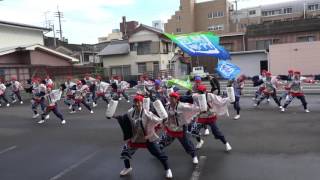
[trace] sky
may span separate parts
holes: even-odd
[[[0,20],[15,22],[33,25],[37,26],[46,27],[48,20],[58,29],[58,19],[54,16],[58,8],[63,14],[62,24],[63,36],[69,40],[69,43],[97,43],[99,37],[106,36],[114,29],[119,29],[119,24],[122,20],[122,16],[126,16],[128,21],[134,20],[147,25],[151,25],[153,20],[161,20],[165,22],[173,15],[175,11],[179,9],[179,4],[180,0],[0,0]],[[278,2],[291,1],[289,0],[238,0],[238,4],[239,8],[249,7]],[[53,36],[52,32],[48,34],[48,36]],[[207,0],[197,0],[200,1],[209,1]]]

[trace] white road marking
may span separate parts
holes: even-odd
[[[0,150],[0,154],[3,154],[17,148],[17,146],[12,146],[10,147],[5,149],[1,151]]]
[[[95,152],[90,154],[82,159],[78,162],[72,165],[64,170],[58,174],[50,178],[50,180],[55,180],[59,179],[65,175],[81,165],[82,164],[86,162],[92,158],[99,152],[101,151],[99,150]]]
[[[204,166],[205,162],[207,158],[206,156],[200,156],[198,165],[196,166],[194,170],[190,179],[191,180],[199,180],[201,173],[202,170]]]

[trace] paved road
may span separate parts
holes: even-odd
[[[104,118],[104,109],[101,105],[95,109],[95,114],[91,115],[83,111],[77,114],[68,114],[66,107],[61,106],[63,112],[66,116],[67,124],[63,127],[52,114],[50,121],[43,125],[38,125],[35,120],[31,119],[31,113],[29,105],[18,105],[8,108],[0,108],[0,180],[43,180],[47,179],[76,180],[99,180],[106,179],[115,180],[119,179],[130,180],[161,180],[165,178],[160,163],[142,149],[135,154],[133,162],[134,173],[129,177],[121,179],[118,175],[123,166],[119,158],[119,154],[122,147],[121,132],[115,120],[108,120]],[[231,153],[225,153],[223,145],[211,136],[207,137],[203,149],[198,152],[202,158],[200,162],[201,167],[195,168],[200,171],[199,179],[204,180],[285,180],[292,180],[319,179],[320,175],[319,169],[320,165],[320,96],[308,96],[311,113],[307,114],[303,112],[298,102],[293,104],[287,112],[283,114],[278,111],[273,102],[263,105],[257,109],[252,107],[251,99],[245,98],[241,101],[243,110],[241,120],[235,121],[228,118],[220,118],[219,125],[234,149]],[[174,179],[185,180],[191,179],[192,174],[195,169],[191,163],[191,158],[185,154],[179,143],[175,142],[172,146],[166,149],[174,175]],[[129,106],[126,102],[122,102],[118,113],[126,111]]]

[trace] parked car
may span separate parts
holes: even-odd
[[[198,67],[193,67],[193,70],[190,75],[192,79],[197,76],[201,77],[202,78],[207,78],[209,74],[210,73],[208,73],[204,71],[204,67],[200,66]]]

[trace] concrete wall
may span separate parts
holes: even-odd
[[[303,75],[307,75],[320,74],[320,56],[319,52],[320,48],[320,43],[318,40],[317,42],[313,42],[293,43],[287,44],[271,45],[270,48],[269,60],[270,62],[270,69],[272,73],[277,74],[287,74],[288,69],[300,70]]]
[[[39,44],[43,45],[44,44],[43,39],[43,35],[42,31],[25,28],[10,27],[8,26],[0,25],[0,48],[11,47],[22,45],[35,44]]]
[[[68,60],[61,57],[60,57],[53,55],[47,53],[39,50],[35,50],[37,51],[32,51],[30,52],[31,64],[34,65],[39,65],[56,66],[72,66],[72,65]]]
[[[251,77],[260,74],[260,61],[264,61],[268,59],[267,54],[265,53],[253,53],[251,54],[240,54],[234,55],[236,54],[231,55],[232,60],[231,62],[236,65],[240,67],[241,71],[241,74],[246,74],[244,75],[249,76]]]

